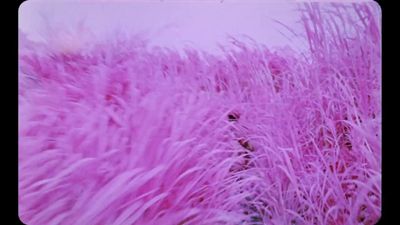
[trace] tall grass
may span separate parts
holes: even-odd
[[[19,195],[20,217],[27,224],[173,224],[177,225],[190,224],[374,224],[380,216],[381,198],[381,114],[380,27],[376,4],[371,3],[347,4],[328,4],[308,3],[299,5],[309,50],[300,54],[287,48],[272,51],[268,46],[231,39],[231,44],[225,45],[223,56],[218,56],[195,49],[187,49],[183,55],[172,49],[152,48],[139,38],[116,38],[104,43],[93,40],[89,44],[77,45],[70,49],[32,43],[20,36],[19,111]]]

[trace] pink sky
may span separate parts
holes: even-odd
[[[78,22],[84,20],[97,38],[110,36],[114,33],[116,28],[135,33],[146,33],[152,44],[180,49],[185,46],[196,47],[205,50],[216,51],[217,43],[226,40],[227,35],[239,36],[244,35],[249,36],[258,42],[272,46],[279,46],[290,45],[294,47],[299,47],[298,40],[290,41],[279,32],[286,30],[272,20],[278,20],[292,27],[296,30],[300,30],[298,13],[294,9],[295,4],[287,3],[292,1],[281,1],[280,3],[267,1],[226,1],[222,3],[215,1],[190,2],[176,1],[167,1],[163,2],[157,1],[137,1],[133,2],[121,1],[114,2],[108,1],[81,1],[80,3],[68,1],[36,1],[32,0],[26,2],[20,7],[19,18],[19,26],[21,30],[27,33],[29,38],[40,41],[45,27],[44,18],[48,18],[47,20],[51,26],[62,27],[76,26]]]

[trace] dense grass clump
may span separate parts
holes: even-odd
[[[299,53],[288,48],[277,48],[233,39],[225,46],[223,55],[214,55],[195,49],[187,49],[183,55],[172,49],[150,47],[139,38],[117,38],[104,42],[93,40],[86,44],[63,44],[53,40],[45,44],[30,42],[22,35],[20,41],[19,106],[19,195],[21,219],[28,225],[63,224],[92,225],[119,224],[179,225],[188,224],[314,224],[318,225],[373,224],[380,218],[381,198],[381,46],[379,18],[376,5],[370,3],[356,4],[310,4],[300,5],[308,51]]]

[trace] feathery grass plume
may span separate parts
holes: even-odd
[[[30,225],[61,224],[144,224],[152,225],[223,224],[315,224],[320,225],[373,224],[380,218],[381,198],[381,113],[380,28],[377,5],[369,3],[339,4],[299,3],[309,51],[300,53],[288,48],[275,48],[231,38],[231,44],[224,45],[224,55],[213,55],[197,49],[187,49],[183,55],[172,49],[150,47],[141,37],[118,37],[102,42],[94,39],[89,42],[77,38],[66,43],[57,36],[43,44],[30,41],[21,32],[19,59],[19,211],[21,220]]]

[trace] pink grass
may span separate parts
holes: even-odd
[[[184,55],[170,49],[148,47],[140,38],[117,38],[102,43],[92,40],[90,44],[66,48],[31,43],[21,34],[20,44],[19,107],[19,200],[21,219],[28,225],[62,224],[172,224],[176,225],[191,224],[374,224],[380,216],[381,198],[381,112],[380,33],[376,4],[305,4],[301,6],[304,28],[310,51],[300,54],[288,49],[272,50],[268,47],[233,39],[225,48],[224,56],[217,56],[194,49],[187,50]]]

